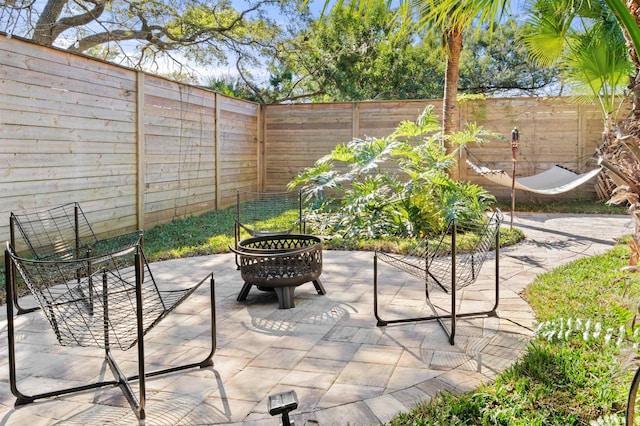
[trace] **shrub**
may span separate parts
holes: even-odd
[[[456,164],[455,157],[457,150],[447,152],[439,121],[434,115],[432,107],[427,107],[415,122],[402,121],[391,135],[381,138],[367,137],[362,139],[356,138],[348,143],[339,145],[328,155],[317,160],[314,166],[306,169],[290,182],[289,190],[301,185],[303,192],[314,208],[307,220],[320,233],[326,235],[338,235],[344,238],[418,237],[441,232],[449,219],[481,220],[487,209],[495,203],[495,198],[480,186],[467,182],[456,181],[449,176],[449,169]],[[457,147],[472,142],[481,143],[489,136],[498,136],[472,124],[466,130],[446,137],[451,146]]]

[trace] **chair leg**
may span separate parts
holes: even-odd
[[[210,280],[211,310],[210,325],[211,323],[211,349],[208,355],[203,360],[196,362],[154,371],[144,373],[146,378],[147,378],[175,372],[196,367],[203,368],[214,366],[213,357],[217,348],[216,345],[216,321],[215,298],[214,286],[215,282],[213,274],[209,274],[205,279],[199,283],[202,283],[206,280]],[[139,375],[135,375],[127,378],[127,380],[135,380],[139,378]]]
[[[16,345],[15,338],[13,292],[13,287],[8,284],[15,282],[12,276],[12,270],[8,254],[5,259],[7,290],[7,315],[9,371],[10,387],[12,393],[16,398],[15,406],[27,404],[38,400],[109,386],[119,386],[139,419],[144,420],[146,416],[145,408],[146,402],[146,378],[193,368],[204,368],[213,366],[213,359],[216,349],[216,320],[215,297],[215,281],[211,273],[198,284],[199,286],[209,279],[210,285],[211,315],[210,319],[211,327],[211,349],[207,356],[201,361],[149,372],[144,371],[144,349],[143,334],[139,334],[138,349],[138,355],[139,371],[136,375],[128,377],[121,371],[109,348],[107,335],[105,335],[105,358],[116,380],[95,382],[85,385],[60,389],[48,392],[31,395],[26,395],[19,391],[17,382],[15,349]],[[139,379],[140,395],[139,400],[135,395],[129,383]]]
[[[27,395],[21,392],[18,387],[17,370],[16,349],[14,315],[15,279],[15,271],[9,254],[5,252],[5,275],[7,320],[9,373],[10,389],[13,395],[16,397],[15,406],[18,406],[34,402],[36,400],[59,396],[87,390],[116,385],[118,382],[114,380],[110,381],[100,381],[81,386],[62,388],[47,392],[31,395]]]
[[[378,282],[377,277],[378,275],[377,271],[378,267],[378,260],[377,255],[378,254],[374,253],[374,295],[373,293],[374,301],[374,315],[377,321],[377,326],[385,326],[389,323],[384,320],[379,316],[378,309]]]
[[[409,318],[388,319],[384,319],[379,315],[378,286],[378,262],[377,255],[374,254],[374,315],[377,321],[377,326],[382,327],[390,324],[427,321],[432,320],[437,320],[440,324],[448,338],[450,344],[454,346],[457,321],[460,318],[487,316],[497,316],[497,310],[499,302],[499,234],[496,238],[495,265],[495,301],[493,306],[490,310],[474,312],[458,313],[456,304],[455,275],[452,278],[451,305],[451,312],[448,314],[437,314],[436,307],[432,304],[427,291],[426,296],[426,302],[431,308],[435,315],[430,316]],[[450,318],[450,324],[449,326],[443,322]]]

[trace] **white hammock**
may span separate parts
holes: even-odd
[[[535,175],[515,179],[515,189],[541,194],[552,195],[566,192],[579,186],[596,176],[601,171],[601,167],[585,173],[579,174],[558,166],[555,166],[550,169]],[[487,179],[500,185],[511,188],[512,184],[512,177],[502,170],[493,170],[482,166],[478,166],[467,159],[467,164],[477,173]]]

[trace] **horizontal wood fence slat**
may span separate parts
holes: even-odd
[[[390,134],[402,120],[414,121],[429,104],[441,115],[441,100],[364,102],[320,104],[261,105],[232,98],[207,90],[19,39],[0,36],[0,200],[0,240],[9,239],[9,212],[33,211],[78,200],[98,234],[105,236],[130,231],[140,227],[146,229],[182,217],[233,206],[237,190],[264,191],[283,191],[292,178],[337,146],[354,138],[381,137]],[[575,105],[567,99],[503,98],[467,102],[460,105],[460,124],[474,121],[483,127],[498,132],[508,139],[514,126],[520,130],[520,152],[517,176],[536,174],[558,164],[582,172],[594,165],[588,161],[601,141],[602,121],[596,106]],[[512,171],[511,151],[508,143],[491,142],[481,147],[470,147],[474,159],[490,167]],[[588,184],[560,196],[547,198],[518,191],[517,199],[597,198],[593,186]],[[460,176],[484,187],[500,198],[509,198],[511,189],[495,186],[462,166]]]

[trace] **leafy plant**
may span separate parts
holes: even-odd
[[[402,121],[392,134],[381,138],[367,137],[339,145],[328,155],[317,160],[314,166],[306,169],[290,182],[289,190],[301,185],[304,194],[317,209],[306,219],[314,225],[319,233],[347,238],[381,238],[397,236],[416,237],[440,232],[449,219],[481,220],[484,212],[495,203],[494,197],[481,187],[471,183],[453,180],[449,175],[449,170],[455,163],[456,151],[447,154],[442,137],[441,127],[433,112],[433,107],[427,107],[415,122]],[[498,136],[472,123],[464,130],[445,137],[451,144],[458,147],[471,142],[481,143],[491,136]],[[333,202],[333,198],[339,198],[338,206]]]

